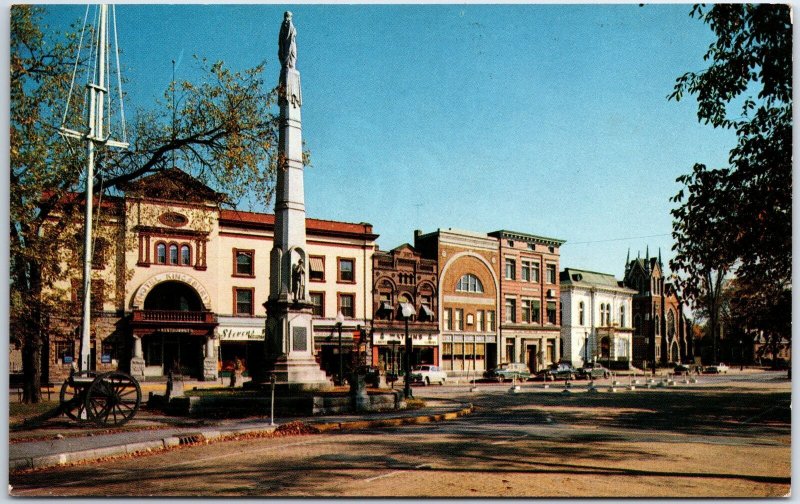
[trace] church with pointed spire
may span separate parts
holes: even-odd
[[[694,360],[694,352],[690,326],[684,314],[683,303],[674,285],[667,281],[660,249],[657,257],[651,257],[647,246],[644,259],[637,253],[636,259],[630,259],[630,251],[626,260],[623,285],[636,291],[633,297],[633,361],[635,366],[649,369],[655,366],[675,362],[687,363]]]

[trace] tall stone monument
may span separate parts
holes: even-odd
[[[296,68],[296,31],[292,21],[292,13],[287,11],[279,35],[279,56],[281,67],[278,91],[280,111],[279,146],[279,162],[276,191],[274,244],[270,256],[270,294],[265,305],[267,312],[265,351],[268,372],[274,373],[277,383],[300,389],[319,389],[332,385],[313,357],[312,306],[305,289],[307,273],[304,265],[307,264],[304,194],[304,168],[302,160],[301,97],[300,75]]]

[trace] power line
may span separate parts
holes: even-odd
[[[647,238],[658,237],[671,236],[671,233],[667,233],[665,234],[660,234],[640,236],[633,237],[619,238],[589,241],[577,242],[568,242],[566,243],[572,245],[583,244],[589,244],[596,243],[609,242],[629,240]]]

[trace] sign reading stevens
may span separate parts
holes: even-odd
[[[263,341],[265,337],[265,329],[251,328],[224,328],[219,333],[219,339],[225,341],[235,341],[258,340]]]

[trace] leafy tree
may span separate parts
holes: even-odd
[[[62,266],[63,250],[75,248],[74,235],[67,224],[80,221],[82,198],[64,198],[68,194],[83,190],[84,149],[80,146],[68,145],[58,133],[70,83],[78,41],[74,34],[58,35],[42,25],[43,7],[17,4],[11,8],[10,220],[11,292],[10,315],[12,338],[23,346],[24,402],[40,402],[40,382],[45,336],[54,329],[49,322],[49,315],[63,310],[64,296],[55,286],[69,274]],[[103,151],[96,160],[104,183],[95,185],[96,192],[112,193],[125,183],[170,166],[173,152],[184,169],[216,189],[229,194],[235,199],[251,196],[266,204],[271,198],[277,163],[277,118],[272,111],[276,95],[272,89],[265,89],[262,74],[264,63],[242,72],[231,71],[221,63],[210,63],[199,59],[206,76],[201,83],[184,82],[175,84],[182,94],[174,125],[170,103],[137,114],[129,138],[131,149],[119,152]]]
[[[670,200],[681,205],[672,211],[675,258],[670,263],[672,270],[680,274],[677,282],[685,297],[696,306],[706,305],[712,336],[716,335],[721,290],[725,276],[731,272],[764,295],[775,292],[774,286],[788,287],[791,276],[791,238],[792,32],[789,6],[774,4],[717,4],[709,8],[699,5],[693,7],[691,15],[709,25],[716,37],[704,56],[710,67],[700,72],[689,72],[678,78],[669,99],[680,100],[688,93],[697,97],[698,119],[715,127],[735,130],[738,144],[730,151],[728,166],[712,169],[697,163],[691,172],[676,179],[685,186]]]

